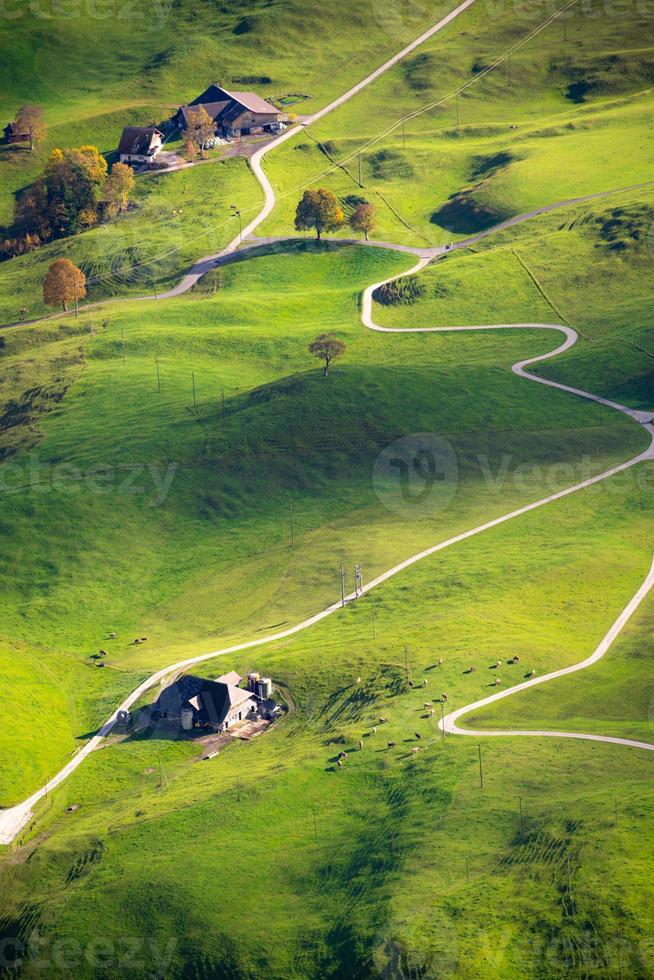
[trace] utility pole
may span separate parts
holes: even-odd
[[[159,394],[161,391],[160,376],[159,363],[159,359],[158,354],[155,359],[156,363],[157,382],[158,390]]]
[[[290,529],[291,547],[295,547],[294,527],[293,508],[293,504],[291,499],[289,502],[289,511]]]
[[[196,409],[196,395],[195,378],[195,374],[193,370],[192,372],[192,382],[193,402],[193,406],[194,412]]]
[[[345,573],[344,564],[345,563],[341,562],[340,567],[341,591],[341,603],[342,607],[345,607]]]
[[[376,633],[375,612],[375,608],[374,597],[372,600],[371,612],[372,626],[372,633],[373,639],[376,639]]]
[[[360,563],[355,564],[355,595],[358,599],[358,597],[363,594],[363,578],[362,567]]]
[[[480,778],[480,789],[484,790],[483,789],[483,771],[482,758],[481,745],[478,745],[479,770]]]

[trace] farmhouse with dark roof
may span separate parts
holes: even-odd
[[[266,132],[279,131],[288,119],[287,115],[254,93],[229,91],[216,84],[212,84],[199,96],[188,104],[180,107],[176,117],[176,122],[180,130],[186,129],[192,121],[193,113],[201,106],[207,113],[215,124],[216,132],[229,136],[244,136]]]

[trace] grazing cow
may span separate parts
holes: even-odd
[[[416,746],[411,749],[412,754],[416,754],[420,751],[420,747],[418,746]]]
[[[383,724],[387,722],[388,720],[388,719],[384,717],[380,717],[379,720],[379,724]]]
[[[536,671],[534,670],[532,670],[528,672],[527,676],[530,677],[535,677],[536,675]]]
[[[356,683],[359,684],[362,682],[362,679],[359,675],[356,679]]]
[[[100,649],[99,652],[99,656],[102,657],[106,657],[107,655],[106,651],[105,651],[102,649]]]
[[[433,706],[431,702],[424,703],[424,709],[429,709],[433,707]]]
[[[110,639],[114,639],[117,637],[117,633],[114,631],[110,631],[109,633],[109,637]]]
[[[420,740],[422,737],[420,733],[419,732],[415,732],[414,734],[416,739]]]
[[[377,728],[378,727],[374,726],[372,728],[372,734],[376,734],[377,732]]]
[[[476,666],[471,666],[469,669],[469,673],[473,673],[477,670]]]
[[[495,686],[499,686],[501,683],[501,681],[499,677],[496,677],[495,680]]]
[[[343,751],[340,751],[338,754],[338,758],[341,759],[346,759],[347,757],[347,752]]]
[[[430,717],[434,717],[435,713],[435,708],[432,706],[429,710]]]
[[[358,743],[359,749],[360,750],[364,749],[363,748],[363,744],[364,744],[362,739],[359,739]]]
[[[396,744],[394,741],[390,741],[388,742],[387,743],[387,748],[390,749],[395,748]]]
[[[443,664],[443,657],[440,657],[438,662],[440,666],[441,665]]]
[[[337,764],[339,768],[342,768],[344,763],[342,762],[344,761],[340,758],[337,760]]]
[[[140,638],[140,642],[146,642],[148,639],[147,635],[146,637],[142,637]]]
[[[133,645],[137,645],[141,643],[142,642],[140,638],[136,638],[133,642]]]
[[[441,695],[441,701],[445,702],[449,701],[448,700],[447,694],[443,693]]]
[[[428,682],[426,678],[424,679],[423,680],[423,687],[427,687],[428,686]]]

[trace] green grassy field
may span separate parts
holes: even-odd
[[[432,555],[302,634],[198,667],[203,676],[254,669],[271,676],[290,710],[272,730],[250,742],[236,741],[206,762],[202,745],[164,724],[146,723],[138,735],[113,737],[37,808],[36,819],[0,857],[0,951],[32,941],[21,976],[230,978],[576,978],[653,977],[651,848],[654,801],[649,753],[569,740],[487,738],[443,738],[437,726],[442,692],[450,710],[493,693],[497,659],[520,658],[499,672],[502,687],[588,657],[651,567],[651,462]],[[6,319],[33,300],[47,259],[63,248],[98,277],[96,311],[3,331],[0,340],[0,674],[0,807],[18,802],[60,768],[144,676],[176,660],[278,632],[339,598],[339,567],[362,562],[366,581],[420,550],[635,456],[649,441],[637,423],[577,397],[517,378],[509,366],[558,345],[557,335],[540,330],[384,335],[363,330],[358,312],[363,287],[411,268],[414,257],[377,249],[307,241],[267,247],[214,271],[183,297],[154,303],[128,297],[173,282],[181,269],[234,236],[227,208],[235,200],[254,213],[261,197],[244,163],[230,160],[139,182],[138,207],[117,223],[0,266],[0,298]],[[646,18],[638,8],[627,18],[569,16],[564,59],[559,22],[512,58],[512,91],[497,73],[462,101],[463,126],[435,117],[364,158],[365,177],[400,216],[380,208],[379,237],[419,243],[462,236],[430,221],[433,212],[479,173],[475,199],[502,214],[648,177]],[[645,188],[542,216],[432,264],[419,275],[423,293],[412,306],[374,307],[377,322],[396,327],[569,322],[580,334],[575,348],[538,368],[539,373],[641,409],[652,409],[651,190]],[[303,17],[287,5],[217,11],[184,1],[139,41],[119,17],[107,27],[93,72],[82,71],[94,23],[18,21],[5,86],[15,85],[37,36],[38,64],[50,65],[65,41],[71,49],[37,94],[83,135],[106,95],[145,114],[184,85],[255,70],[272,78],[263,94],[304,86],[317,108],[438,17],[438,10],[322,9],[304,46]],[[651,740],[650,600],[606,658],[589,672],[510,698],[465,720],[466,726],[559,728]],[[314,135],[333,142],[336,159],[383,126],[389,101],[398,114],[445,92],[545,18],[540,4],[507,11],[474,7],[440,37],[324,122]],[[448,480],[422,502],[403,497],[379,467],[380,456],[417,433],[432,434],[454,453]],[[264,230],[288,234],[297,185],[330,162],[305,137],[285,145],[266,165],[284,197]],[[327,329],[347,344],[325,380],[306,345]],[[573,104],[563,89],[592,81],[585,103]],[[331,185],[344,197],[358,189],[343,172]],[[79,94],[67,94],[76,71],[84,80]],[[124,41],[122,62],[110,55]]]
[[[482,72],[549,18],[551,11],[535,1],[501,9],[489,22],[483,7],[475,5],[430,42],[345,105],[286,144],[267,161],[267,168],[280,197],[279,204],[264,226],[265,234],[283,233],[292,228],[298,185],[328,185],[346,204],[352,196],[372,201],[378,212],[377,238],[417,245],[438,244],[464,238],[503,219],[555,201],[639,183],[651,179],[651,144],[648,133],[652,93],[651,48],[643,45],[649,19],[645,10],[617,18],[602,16],[601,3],[572,7],[566,17],[566,41],[560,18],[512,54],[510,81],[507,60],[486,76]],[[450,94],[472,81],[458,101]],[[359,187],[359,153],[363,186]]]

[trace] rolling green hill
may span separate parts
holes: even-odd
[[[250,741],[234,740],[209,760],[207,744],[147,715],[157,689],[139,701],[136,732],[114,735],[45,800],[13,846],[0,849],[0,950],[22,957],[20,976],[220,978],[444,978],[496,980],[653,977],[651,843],[654,800],[649,753],[567,739],[443,737],[438,716],[524,679],[586,658],[643,580],[652,560],[652,461],[433,554],[296,636],[203,663],[201,676],[254,669],[271,676],[287,712],[271,730]],[[140,181],[136,209],[114,223],[0,266],[0,301],[7,319],[23,304],[39,313],[39,281],[52,256],[66,253],[101,277],[90,295],[101,307],[0,333],[0,807],[16,804],[58,770],[146,675],[184,658],[275,634],[338,600],[342,562],[352,589],[354,563],[363,564],[365,582],[421,550],[624,461],[648,446],[643,429],[619,413],[513,375],[512,363],[551,350],[560,338],[545,330],[374,334],[359,322],[362,289],[414,266],[414,256],[335,242],[298,241],[260,247],[213,271],[185,295],[156,303],[137,300],[234,236],[231,202],[255,215],[261,193],[243,161],[226,161]],[[571,196],[644,182],[649,178],[647,17],[637,5],[623,18],[569,13],[564,42],[560,20],[513,57],[511,90],[498,70],[461,100],[462,125],[432,113],[366,151],[362,172],[381,219],[376,237],[419,244],[465,236],[431,217],[473,183],[474,212],[516,213]],[[422,8],[204,5],[187,1],[151,10],[146,31],[116,15],[101,31],[92,18],[16,19],[2,86],[22,102],[29,58],[38,68],[32,91],[80,142],[100,116],[110,144],[129,105],[137,117],[212,78],[271,77],[258,91],[306,90],[313,108],[328,101],[440,15]],[[575,348],[537,368],[540,374],[644,410],[652,409],[652,189],[644,187],[540,216],[433,263],[420,273],[415,303],[374,308],[378,323],[398,328],[496,323],[569,323],[580,335]],[[298,186],[383,128],[390,110],[400,115],[449,91],[544,20],[542,4],[505,8],[474,6],[446,31],[338,111],[267,158],[266,167],[282,196],[264,231],[289,235]],[[472,727],[541,727],[651,740],[650,598],[607,657],[591,671],[514,697],[466,719]],[[378,466],[418,432],[441,441],[456,463],[448,481],[422,501],[400,496]],[[347,345],[325,379],[307,344],[331,330]],[[341,170],[323,179],[344,198],[359,190]]]

